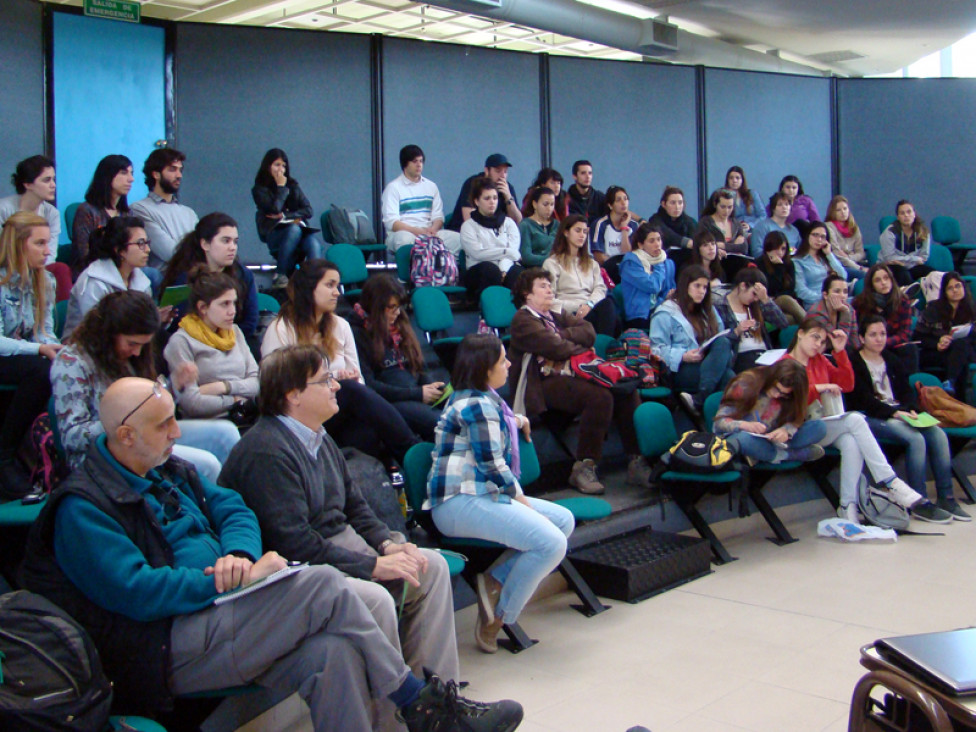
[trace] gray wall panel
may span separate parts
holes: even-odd
[[[552,152],[554,165],[570,185],[572,165],[576,159],[588,159],[594,166],[594,185],[602,191],[611,185],[621,185],[628,190],[632,210],[646,218],[658,209],[661,193],[666,185],[677,185],[684,190],[690,214],[697,216],[697,146],[694,68],[555,57],[550,62]]]
[[[201,215],[220,209],[236,218],[241,228],[241,259],[249,263],[273,261],[265,246],[258,240],[254,220],[255,209],[250,192],[260,160],[267,149],[278,146],[288,154],[293,172],[313,206],[316,217],[332,203],[372,210],[369,40],[367,36],[179,23],[177,47],[177,133],[175,145],[188,155],[181,199]]]
[[[831,196],[831,148],[830,83],[828,79],[749,72],[706,69],[705,81],[706,137],[708,170],[706,195],[724,183],[724,174],[729,167],[738,164],[744,169],[749,186],[760,193],[766,202],[775,191],[782,177],[790,173],[799,177],[806,193],[812,197],[823,217]]]

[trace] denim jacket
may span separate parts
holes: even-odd
[[[37,355],[41,344],[58,344],[59,340],[54,333],[54,317],[55,283],[53,275],[45,270],[46,306],[42,327],[34,333],[36,300],[33,288],[22,281],[19,275],[15,273],[8,282],[0,285],[0,318],[3,330],[0,336],[0,356],[25,355]],[[0,269],[0,281],[6,276],[6,269]]]

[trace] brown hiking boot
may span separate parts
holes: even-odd
[[[594,461],[591,459],[577,460],[573,466],[571,474],[569,478],[569,485],[575,488],[585,494],[603,494],[605,491],[603,484],[599,482],[597,475]]]
[[[475,633],[476,642],[480,649],[488,653],[493,653],[497,651],[497,635],[501,628],[503,622],[495,617],[494,610],[498,601],[502,587],[498,581],[487,572],[477,574],[475,586],[478,609],[478,616]]]

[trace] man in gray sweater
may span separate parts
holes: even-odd
[[[266,549],[312,564],[330,564],[343,572],[395,647],[401,647],[406,663],[418,672],[425,666],[447,680],[460,678],[450,579],[446,562],[439,553],[417,547],[379,521],[352,482],[342,453],[321,425],[339,411],[335,395],[339,388],[321,351],[309,345],[282,348],[264,359],[261,368],[259,405],[262,416],[231,452],[217,482],[240,493],[258,518]],[[400,621],[403,635],[398,634],[397,605],[401,603]]]

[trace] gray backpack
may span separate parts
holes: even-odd
[[[375,244],[377,240],[372,226],[366,213],[360,209],[338,206],[333,203],[327,215],[328,231],[326,232],[331,243],[366,244]]]
[[[867,476],[862,473],[859,480],[858,489],[858,505],[866,524],[894,530],[899,532],[908,530],[910,519],[907,510],[893,502],[886,493],[875,488]]]

